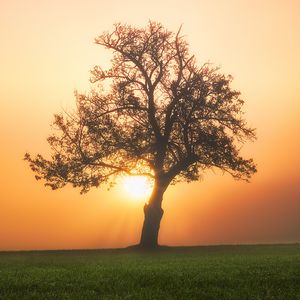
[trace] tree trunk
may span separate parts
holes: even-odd
[[[158,183],[154,185],[153,191],[148,204],[145,204],[144,209],[144,221],[142,230],[140,243],[139,246],[143,248],[154,248],[158,246],[158,235],[160,226],[160,222],[163,215],[163,210],[161,206],[163,195],[167,187]]]

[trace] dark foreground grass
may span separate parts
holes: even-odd
[[[74,251],[18,252],[0,253],[0,299],[282,299],[287,300],[300,299],[300,245],[269,245],[267,246],[226,246],[204,247],[176,248],[163,249],[156,253],[144,253],[131,249],[116,250]]]

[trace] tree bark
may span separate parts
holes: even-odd
[[[145,204],[144,209],[144,221],[142,230],[140,243],[139,246],[143,248],[156,248],[158,245],[158,236],[160,225],[161,220],[164,212],[161,205],[163,199],[163,195],[168,185],[162,185],[158,183],[155,183],[149,202]]]

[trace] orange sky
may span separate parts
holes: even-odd
[[[183,23],[183,32],[200,64],[209,61],[221,66],[223,71],[234,76],[234,86],[241,91],[245,102],[246,118],[250,125],[257,128],[258,141],[244,146],[244,153],[254,158],[258,165],[258,172],[249,184],[238,182],[220,173],[208,172],[200,183],[172,185],[166,193],[163,204],[165,211],[161,226],[160,243],[174,245],[234,243],[300,242],[300,236],[300,26],[300,2],[296,0],[241,1],[237,0],[207,1],[196,0],[174,1],[143,1],[139,0],[117,1],[81,1],[55,0],[51,1],[31,0],[25,1],[5,0],[0,3],[0,134],[1,138],[0,157],[0,250],[120,247],[138,242],[143,218],[143,201],[130,201],[120,186],[110,191],[97,189],[82,197],[77,190],[68,187],[54,192],[35,181],[32,173],[22,159],[25,152],[48,154],[46,139],[49,133],[53,114],[74,105],[73,91],[77,89],[82,92],[89,89],[89,70],[96,64],[109,66],[108,53],[93,43],[94,37],[111,28],[113,23],[118,21],[144,26],[149,19],[161,22],[171,30],[176,30]]]

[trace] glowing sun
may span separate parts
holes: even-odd
[[[145,200],[150,196],[152,188],[151,185],[150,181],[145,177],[141,176],[127,176],[122,179],[123,188],[124,190],[129,197],[136,200]]]

